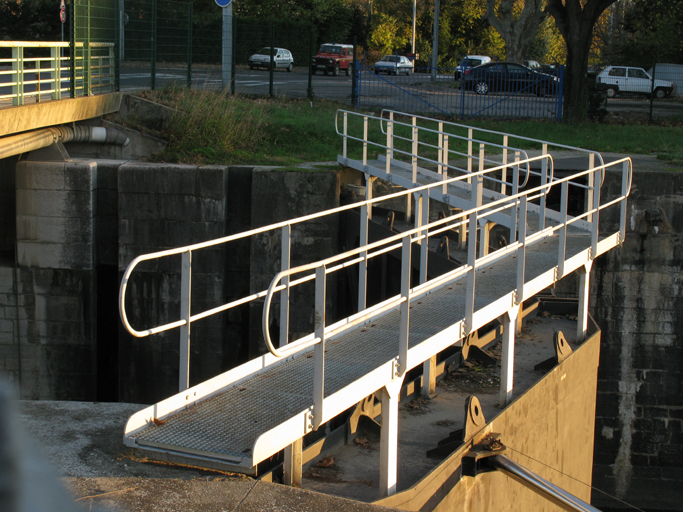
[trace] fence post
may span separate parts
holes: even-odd
[[[191,277],[192,255],[191,251],[182,252],[181,291],[181,318],[186,321],[180,328],[180,344],[179,353],[180,357],[179,368],[179,393],[189,388],[190,346],[190,338],[191,326],[190,322],[191,314]]]
[[[353,53],[352,74],[351,72],[352,80],[352,90],[351,95],[352,101],[352,105],[356,108],[358,101],[358,95],[356,78],[357,74],[357,56],[356,51],[357,43],[357,39],[354,35],[353,40]]]
[[[83,68],[84,72],[83,81],[83,96],[90,96],[90,89],[91,73],[90,66],[91,52],[90,45],[91,39],[90,35],[91,27],[91,3],[87,1],[87,15],[86,36],[84,44]]]
[[[272,99],[273,95],[274,97],[273,88],[274,71],[275,63],[274,59],[275,55],[275,48],[274,44],[275,36],[275,29],[274,25],[271,25],[270,50],[269,76],[269,95]]]
[[[75,16],[75,0],[71,0],[69,3],[70,17],[70,35],[69,33],[70,41],[70,97],[74,99],[76,95],[75,88],[75,75],[76,71],[75,60],[75,25],[76,21]]]
[[[232,30],[232,37],[231,60],[231,70],[230,93],[234,96],[236,89],[236,78],[235,80],[236,72],[236,51],[237,43],[236,30],[237,20],[236,16],[231,16]]]
[[[192,57],[193,47],[192,43],[193,35],[193,5],[190,1],[188,4],[188,15],[189,19],[188,26],[188,33],[187,40],[188,38],[187,49],[187,89],[191,88],[192,82]]]
[[[653,69],[651,79],[650,105],[649,108],[649,122],[652,123],[653,121],[653,111],[654,93],[656,66],[657,57],[656,54],[653,65]]]
[[[309,47],[309,53],[308,60],[309,66],[308,75],[308,79],[307,96],[310,101],[314,98],[314,94],[312,84],[312,77],[313,65],[312,61],[313,57],[312,50],[313,52],[314,36],[314,31],[315,30],[311,29]]]
[[[156,74],[157,32],[157,0],[152,0],[152,26],[151,49],[151,89],[154,90],[156,85]]]

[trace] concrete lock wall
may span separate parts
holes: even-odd
[[[339,172],[287,172],[249,167],[199,166],[130,163],[123,161],[19,162],[2,161],[3,194],[12,200],[3,201],[0,258],[0,376],[14,382],[24,399],[109,400],[151,404],[178,391],[179,330],[137,340],[125,332],[120,323],[117,303],[119,282],[127,265],[136,255],[203,241],[338,205]],[[194,253],[192,310],[197,312],[242,297],[268,277],[263,273],[279,267],[280,249],[245,240]],[[201,382],[246,360],[263,350],[261,336],[250,335],[250,327],[259,324],[261,309],[245,306],[192,324],[190,383]],[[150,327],[178,319],[180,307],[180,257],[142,265],[129,287],[129,316],[134,327]],[[337,224],[302,226],[294,232],[292,261],[329,255],[336,242]],[[302,304],[302,312],[292,316],[292,331],[306,331],[312,305]],[[251,258],[255,246],[259,258]]]
[[[681,373],[683,363],[683,174],[675,172],[649,172],[636,170],[628,210],[629,223],[624,245],[597,260],[592,272],[591,293],[591,310],[602,332],[596,419],[596,437],[593,481],[595,486],[636,506],[650,510],[683,510],[680,494],[683,472],[683,395],[681,391]],[[592,497],[598,507],[623,508],[620,504],[596,492]],[[605,187],[621,187],[616,176],[609,175]],[[614,212],[605,216],[604,222],[614,222]]]

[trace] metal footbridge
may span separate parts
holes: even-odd
[[[587,329],[589,276],[592,260],[624,241],[632,166],[629,158],[606,163],[598,153],[474,128],[395,112],[384,112],[377,116],[338,111],[337,126],[344,147],[338,161],[365,174],[365,198],[351,204],[199,244],[138,256],[127,267],[120,289],[120,314],[127,331],[140,338],[171,329],[180,329],[180,392],[131,416],[125,428],[124,442],[132,447],[194,460],[194,465],[219,464],[251,474],[257,464],[285,449],[285,480],[293,484],[301,475],[302,438],[374,393],[381,400],[380,495],[396,493],[398,398],[406,371],[422,366],[424,387],[433,385],[435,355],[452,346],[460,346],[467,335],[496,319],[503,321],[503,352],[501,366],[501,407],[512,398],[515,323],[521,303],[576,270],[580,273],[578,332],[581,337]],[[204,312],[190,311],[193,252],[268,233],[279,242],[281,269],[272,279],[268,288]],[[263,303],[262,328],[268,353],[198,385],[188,388],[191,322],[255,301]],[[126,315],[126,287],[138,263],[181,255],[181,312],[176,322],[138,331],[131,326]],[[293,240],[302,222],[319,222],[351,209],[360,213],[359,247],[295,266],[290,265]],[[400,254],[400,275],[388,276],[400,284],[400,293],[375,304],[368,304],[368,262],[388,253]],[[328,283],[349,267],[357,270],[358,312],[337,322],[329,321]],[[373,209],[385,201],[405,202],[407,224],[404,230],[370,243],[368,235]],[[465,262],[440,276],[429,277],[429,240],[455,233]],[[291,290],[306,284],[315,313],[311,333],[290,341]],[[583,168],[557,176],[553,152],[559,148],[585,160]],[[373,198],[373,180],[383,179],[403,188],[399,192]],[[506,245],[491,247],[487,235],[495,224],[507,230]],[[280,330],[276,340],[270,323],[276,316]],[[438,205],[448,213],[437,217],[432,210]]]

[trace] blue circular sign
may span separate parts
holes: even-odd
[[[231,2],[231,0],[215,0],[216,4],[220,7],[224,8],[228,6]]]

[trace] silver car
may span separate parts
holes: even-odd
[[[249,57],[248,62],[250,70],[259,67],[270,68],[271,51],[271,47],[264,47],[255,54]],[[293,70],[293,58],[290,51],[282,48],[274,48],[274,57],[273,57],[275,68],[283,68],[290,72]]]
[[[374,64],[374,72],[377,74],[382,73],[393,74],[397,75],[402,74],[410,75],[413,70],[413,64],[407,57],[395,55],[386,55],[379,61]]]

